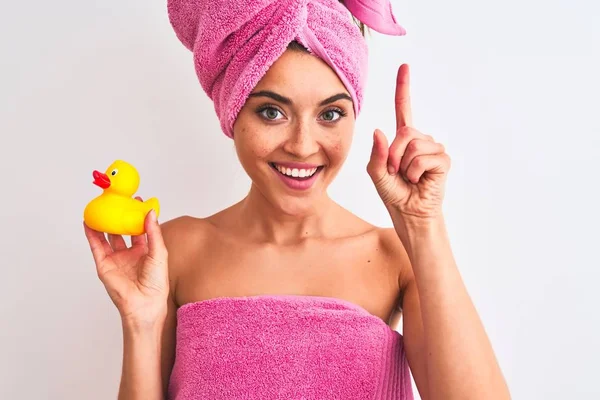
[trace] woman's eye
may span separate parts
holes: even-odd
[[[275,120],[279,118],[277,118],[281,113],[281,112],[275,108],[271,107],[267,107],[260,111],[260,114],[265,118],[271,120]]]
[[[332,109],[326,111],[322,113],[322,119],[329,122],[338,120],[339,119],[345,115],[345,114],[342,110]]]

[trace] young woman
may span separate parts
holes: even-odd
[[[300,299],[311,298],[340,303],[393,328],[403,314],[402,357],[406,357],[422,399],[508,399],[510,395],[481,322],[463,284],[449,245],[442,209],[445,184],[451,161],[443,145],[412,126],[408,66],[403,64],[397,72],[395,106],[397,126],[391,146],[382,132],[375,129],[371,157],[366,169],[395,226],[387,230],[367,223],[333,201],[326,192],[348,155],[354,132],[358,97],[349,79],[297,40],[291,40],[244,96],[242,105],[231,121],[231,133],[240,162],[252,181],[248,195],[236,204],[206,218],[183,216],[159,225],[153,212],[146,217],[146,235],[131,238],[132,245],[129,249],[121,237],[85,229],[99,276],[123,318],[124,354],[119,399],[206,398],[209,389],[193,386],[199,381],[211,386],[211,365],[191,366],[190,351],[202,358],[197,346],[193,352],[185,341],[190,332],[177,331],[182,312],[191,313],[193,307],[209,306],[214,299],[279,299],[297,304]],[[283,378],[271,385],[280,388],[279,397],[236,383],[236,390],[246,390],[243,397],[222,385],[213,398],[313,398],[308,390],[282,396]],[[236,354],[224,348],[216,351],[198,341],[195,346],[204,345],[203,353],[220,352],[229,363],[236,363]],[[409,381],[404,380],[396,395],[369,398],[410,398]],[[329,398],[342,398],[330,369],[324,371],[331,383]],[[227,314],[226,328],[245,315]],[[203,321],[193,321],[195,334],[202,337]],[[223,102],[210,85],[204,85],[213,100]],[[339,13],[336,2],[319,2]],[[195,46],[197,68],[201,68],[200,50]],[[175,363],[179,363],[177,377],[172,374]],[[221,118],[227,134],[227,118]],[[193,315],[185,313],[186,325]],[[216,330],[211,337],[224,335]]]

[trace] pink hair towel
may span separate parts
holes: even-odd
[[[177,36],[186,47],[193,52],[196,72],[203,89],[212,100],[223,131],[227,136],[232,137],[234,123],[248,96],[269,68],[283,53],[290,42],[296,40],[325,62],[335,71],[353,99],[355,116],[359,115],[367,71],[367,47],[358,27],[352,20],[351,14],[369,27],[381,33],[392,35],[403,35],[407,32],[396,22],[389,0],[344,0],[345,7],[337,0],[168,0],[169,18]]]
[[[259,295],[246,297],[221,297],[183,305],[178,311],[176,357],[169,384],[168,400],[210,399],[247,400],[412,400],[413,396],[409,369],[404,350],[402,336],[378,318],[356,304],[336,298],[298,295]]]

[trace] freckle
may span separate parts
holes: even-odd
[[[372,260],[368,260],[368,263],[372,262],[370,261]]]

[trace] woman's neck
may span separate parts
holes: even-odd
[[[299,214],[290,214],[270,202],[253,184],[249,193],[238,205],[240,224],[249,236],[260,242],[269,242],[279,244],[298,244],[306,239],[329,236],[334,224],[335,216],[333,211],[338,210],[339,206],[325,194],[309,208]]]

